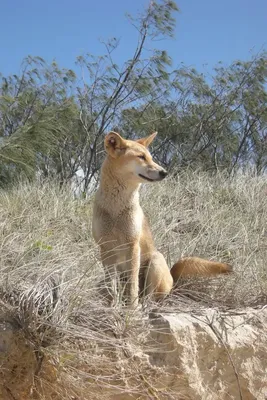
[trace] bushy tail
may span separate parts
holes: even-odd
[[[175,263],[170,271],[174,281],[174,284],[179,278],[202,277],[206,277],[224,273],[232,273],[232,268],[229,264],[207,260],[196,257],[188,257],[181,259],[176,263]]]

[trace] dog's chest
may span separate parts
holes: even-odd
[[[140,205],[133,205],[126,208],[117,214],[113,214],[104,209],[96,207],[94,211],[93,226],[93,234],[96,241],[116,241],[117,243],[124,244],[133,240],[140,236],[142,228],[143,217],[143,213]]]

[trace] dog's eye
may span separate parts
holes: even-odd
[[[143,155],[138,155],[138,159],[139,158],[143,160],[146,161],[146,157]]]

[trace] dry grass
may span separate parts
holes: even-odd
[[[267,270],[266,266],[267,254],[267,176],[254,176],[250,174],[241,174],[231,179],[221,175],[210,177],[204,173],[185,173],[180,174],[179,178],[163,183],[159,189],[156,185],[144,190],[144,208],[150,218],[158,247],[171,260],[170,265],[182,256],[195,255],[213,260],[218,260],[232,264],[235,272],[231,277],[200,280],[183,286],[196,291],[201,291],[201,299],[206,293],[205,299],[210,302],[231,307],[236,307],[261,304],[266,302],[267,286]],[[148,193],[153,199],[153,208],[152,210],[146,198]]]
[[[149,332],[149,313],[156,308],[166,312],[202,307],[206,305],[236,308],[250,305],[255,306],[266,302],[267,286],[266,266],[267,252],[267,180],[265,176],[241,175],[230,180],[223,176],[210,177],[203,173],[184,172],[177,177],[156,185],[146,186],[142,189],[141,203],[150,220],[158,247],[167,258],[170,264],[182,256],[195,255],[232,263],[235,273],[230,277],[192,281],[188,283],[181,282],[179,290],[159,306],[146,301],[142,310],[132,312],[119,306],[111,310],[106,307],[99,294],[98,284],[103,274],[98,259],[98,253],[91,236],[91,200],[74,199],[68,189],[60,190],[52,183],[20,186],[8,192],[0,192],[0,284],[2,308],[15,319],[34,348],[38,359],[35,398],[44,399],[83,399],[112,398],[111,393],[116,393],[116,398],[126,399],[126,392],[137,398],[142,393],[147,398],[176,399],[178,394],[172,394],[169,389],[155,389],[161,371],[149,365],[144,353]],[[201,303],[190,302],[187,297],[201,298]],[[109,388],[109,395],[104,389]]]

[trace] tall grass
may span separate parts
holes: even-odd
[[[141,193],[141,204],[150,221],[158,249],[163,252],[170,265],[182,256],[196,255],[210,259],[225,261],[232,264],[234,269],[232,276],[180,282],[177,289],[162,304],[156,304],[151,301],[144,302],[142,310],[129,311],[119,305],[112,309],[107,307],[100,296],[99,283],[103,277],[103,271],[98,259],[98,251],[91,235],[92,199],[75,199],[68,188],[59,189],[53,182],[20,185],[12,190],[0,192],[0,278],[1,308],[12,315],[24,333],[26,339],[33,343],[35,350],[42,362],[37,375],[35,397],[43,399],[85,399],[110,398],[111,394],[119,398],[126,399],[126,393],[137,396],[141,394],[153,397],[153,391],[162,372],[150,365],[146,357],[149,329],[149,313],[155,309],[166,312],[203,307],[223,307],[238,308],[248,306],[258,306],[267,301],[267,180],[265,176],[239,175],[230,180],[223,175],[210,176],[202,172],[194,173],[186,171],[161,183],[143,186]],[[161,388],[157,395],[162,399],[176,399],[178,395]]]

